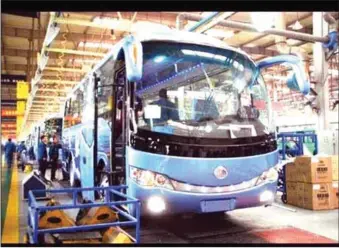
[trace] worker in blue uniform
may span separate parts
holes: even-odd
[[[50,145],[49,154],[51,166],[51,181],[55,181],[56,179],[55,177],[56,171],[58,168],[59,150],[60,149],[62,148],[61,144],[58,141],[58,137],[56,136],[53,137],[53,142],[51,146]]]
[[[15,145],[12,141],[10,137],[5,145],[5,149],[4,147],[5,153],[5,155],[6,163],[9,169],[10,168],[11,168],[13,162],[14,154],[16,150],[16,146]]]
[[[25,142],[23,141],[18,145],[17,150],[18,154],[19,153],[24,150],[26,150]]]
[[[178,112],[177,107],[174,103],[168,100],[167,91],[166,89],[161,89],[159,92],[159,100],[151,103],[154,104],[155,104],[161,107],[161,115],[160,119],[156,119],[155,118],[154,123],[163,124],[169,120],[177,121],[179,120],[179,116]]]
[[[47,153],[47,143],[48,141],[47,136],[43,135],[41,137],[41,141],[38,146],[38,161],[40,174],[44,179],[45,177],[45,175],[48,164],[47,159],[48,158]]]

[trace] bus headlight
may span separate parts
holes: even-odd
[[[273,182],[277,181],[278,177],[278,173],[276,169],[274,168],[276,167],[274,167],[270,168],[267,172],[266,170],[261,176],[260,175],[256,183],[256,185],[259,185],[265,182],[270,181],[268,182]]]
[[[173,190],[173,187],[169,179],[165,176],[161,174],[157,173],[147,170],[145,170],[130,166],[130,178],[136,182],[138,184],[142,186],[151,187],[155,187],[166,188],[172,190]]]
[[[147,202],[147,206],[148,210],[154,213],[159,213],[163,212],[166,208],[166,206],[165,202],[163,198],[159,196],[151,196],[148,200]]]
[[[274,200],[274,196],[273,192],[267,190],[262,193],[261,194],[259,198],[260,200],[260,202],[266,202]]]

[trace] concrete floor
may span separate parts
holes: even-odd
[[[302,209],[281,203],[279,195],[277,195],[276,203],[272,206],[237,210],[227,213],[223,216],[219,216],[215,217],[207,215],[203,216],[181,216],[156,219],[143,218],[141,222],[141,243],[213,243],[218,242],[223,243],[232,238],[233,243],[255,243],[256,241],[249,238],[244,240],[245,234],[260,230],[267,230],[285,227],[293,227],[298,228],[338,241],[338,227],[339,221],[338,210],[318,211],[314,211]],[[26,231],[27,223],[27,202],[22,201],[20,191],[19,216],[19,224],[20,238],[19,243],[23,242],[23,237]],[[6,179],[10,173],[2,166],[2,190],[5,190]],[[19,171],[18,175],[20,182],[27,175]],[[5,192],[2,192],[2,206],[7,201]],[[61,201],[68,201],[69,199],[66,195]],[[55,186],[60,188],[60,184],[56,183]],[[47,175],[50,175],[48,170]],[[225,240],[226,235],[228,239]]]

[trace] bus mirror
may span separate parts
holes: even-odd
[[[131,82],[135,82],[140,80],[142,76],[142,60],[143,56],[142,51],[142,46],[140,41],[136,40],[136,38],[132,36],[129,36],[123,46],[125,58],[127,80]]]
[[[310,91],[310,82],[306,73],[304,69],[303,64],[300,58],[296,56],[292,55],[281,55],[273,57],[261,60],[257,65],[260,70],[264,68],[270,67],[279,64],[286,64],[292,67],[293,73],[288,77],[287,82],[287,86],[292,90],[294,90],[299,91],[305,95],[307,95]]]

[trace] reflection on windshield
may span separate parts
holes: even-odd
[[[143,44],[144,54],[143,78],[137,85],[137,94],[142,98],[145,114],[139,118],[138,123],[139,128],[157,132],[190,137],[223,138],[232,138],[256,136],[270,133],[269,111],[269,104],[266,89],[262,77],[255,81],[256,68],[245,56],[232,51],[206,47],[180,44],[160,43],[156,45],[147,43]],[[155,114],[154,108],[147,108],[147,106],[159,106],[159,115]],[[161,60],[156,58],[163,56]]]

